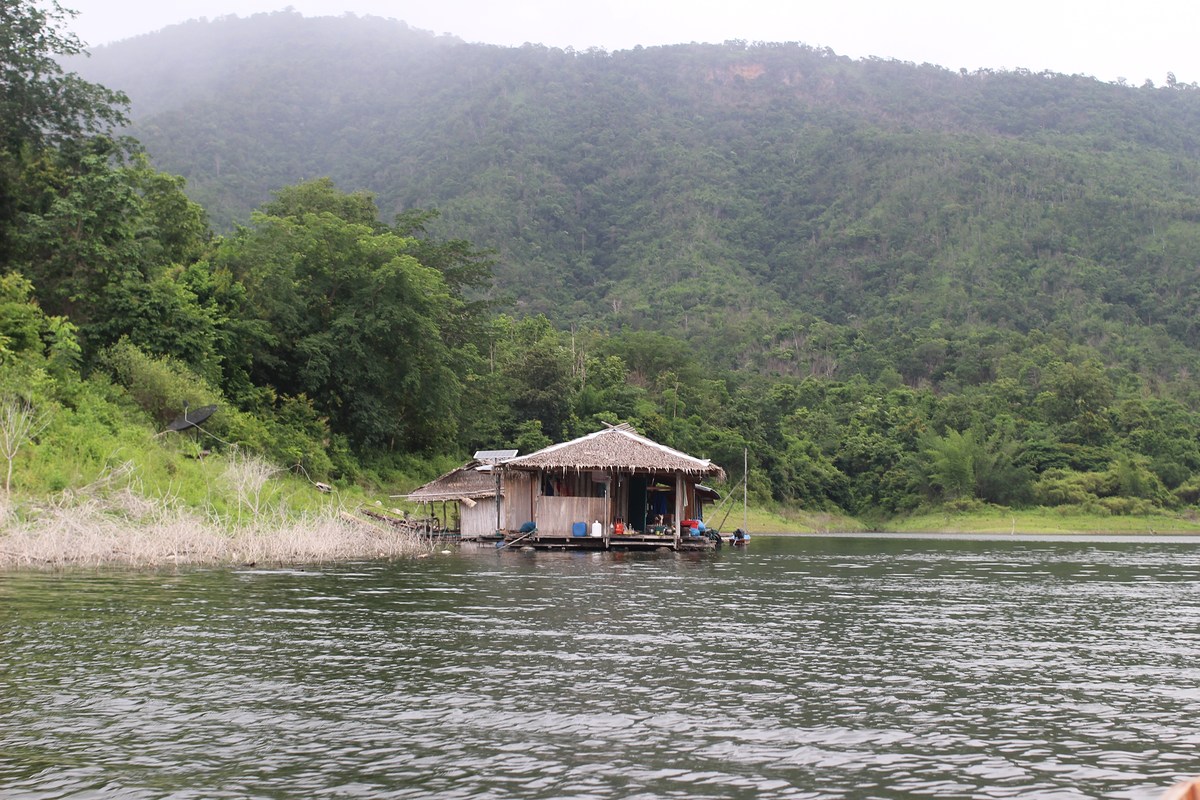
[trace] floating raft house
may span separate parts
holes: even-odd
[[[408,500],[458,499],[463,539],[491,540],[501,547],[532,547],[536,549],[625,550],[700,550],[715,547],[717,541],[680,522],[703,519],[703,504],[716,498],[718,493],[702,484],[705,479],[724,479],[725,471],[708,460],[692,456],[644,437],[627,424],[614,426],[525,455],[493,458],[489,464],[479,459],[408,495]],[[488,514],[486,531],[482,531],[484,513]]]

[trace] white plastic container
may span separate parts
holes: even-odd
[[[598,520],[595,520],[592,525],[591,530],[591,536],[597,538],[601,538],[603,534],[603,528],[601,524]]]

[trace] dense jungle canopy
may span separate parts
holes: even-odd
[[[750,451],[750,488],[759,500],[884,516],[942,503],[1065,506],[1114,515],[1193,506],[1200,497],[1200,289],[1200,91],[1171,77],[1134,87],[1051,73],[962,71],[876,59],[856,61],[801,44],[732,42],[602,52],[473,45],[377,18],[307,18],[287,12],[189,23],[79,55],[69,36],[52,45],[77,93],[56,95],[62,113],[6,128],[0,213],[2,389],[81,414],[82,396],[118,394],[161,421],[181,399],[229,404],[226,436],[335,481],[387,477],[396,460],[514,445],[524,450],[624,419],[658,440],[733,467]],[[6,108],[22,108],[18,82],[5,81]],[[27,3],[7,1],[5,14],[34,14]],[[5,70],[26,56],[9,48]]]

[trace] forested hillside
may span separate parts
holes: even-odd
[[[1077,76],[984,71],[969,74],[882,60],[855,61],[799,44],[684,45],[609,53],[472,45],[375,18],[308,19],[291,12],[180,25],[65,63],[132,98],[130,128],[152,162],[109,150],[50,170],[33,158],[23,173],[41,199],[11,215],[9,270],[26,275],[42,310],[78,325],[83,374],[102,371],[132,385],[123,365],[158,357],[204,378],[211,391],[269,427],[259,438],[276,459],[297,458],[316,472],[348,479],[398,453],[461,455],[476,447],[534,446],[620,418],[673,445],[732,465],[751,449],[751,488],[759,499],[883,515],[943,502],[1060,506],[1119,514],[1191,506],[1200,496],[1200,331],[1196,323],[1200,245],[1200,90],[1167,77],[1164,87],[1112,85]],[[77,268],[63,204],[108,202],[92,178],[118,166],[121,187],[140,204],[133,222],[110,209],[105,273]],[[148,325],[144,302],[163,316]]]
[[[960,73],[887,61],[857,62],[798,44],[687,45],[610,53],[470,45],[376,18],[313,19],[284,13],[181,26],[102,50],[84,66],[90,76],[133,96],[134,130],[161,168],[185,176],[192,195],[222,228],[240,220],[281,186],[328,175],[344,188],[372,190],[386,217],[408,208],[436,208],[442,216],[431,228],[497,251],[497,286],[520,313],[545,313],[557,324],[675,331],[730,367],[756,363],[790,375],[878,376],[890,365],[913,386],[980,369],[928,351],[980,328],[1020,334],[1051,328],[1099,347],[1108,360],[1122,360],[1127,338],[1155,358],[1138,368],[1168,382],[1191,363],[1197,339],[1192,254],[1200,240],[1200,92],[1187,85],[1133,88],[1054,74]],[[863,335],[880,357],[865,360],[849,343]]]

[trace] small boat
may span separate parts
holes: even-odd
[[[729,540],[730,545],[742,546],[747,545],[751,537],[749,533],[740,528],[737,528]]]

